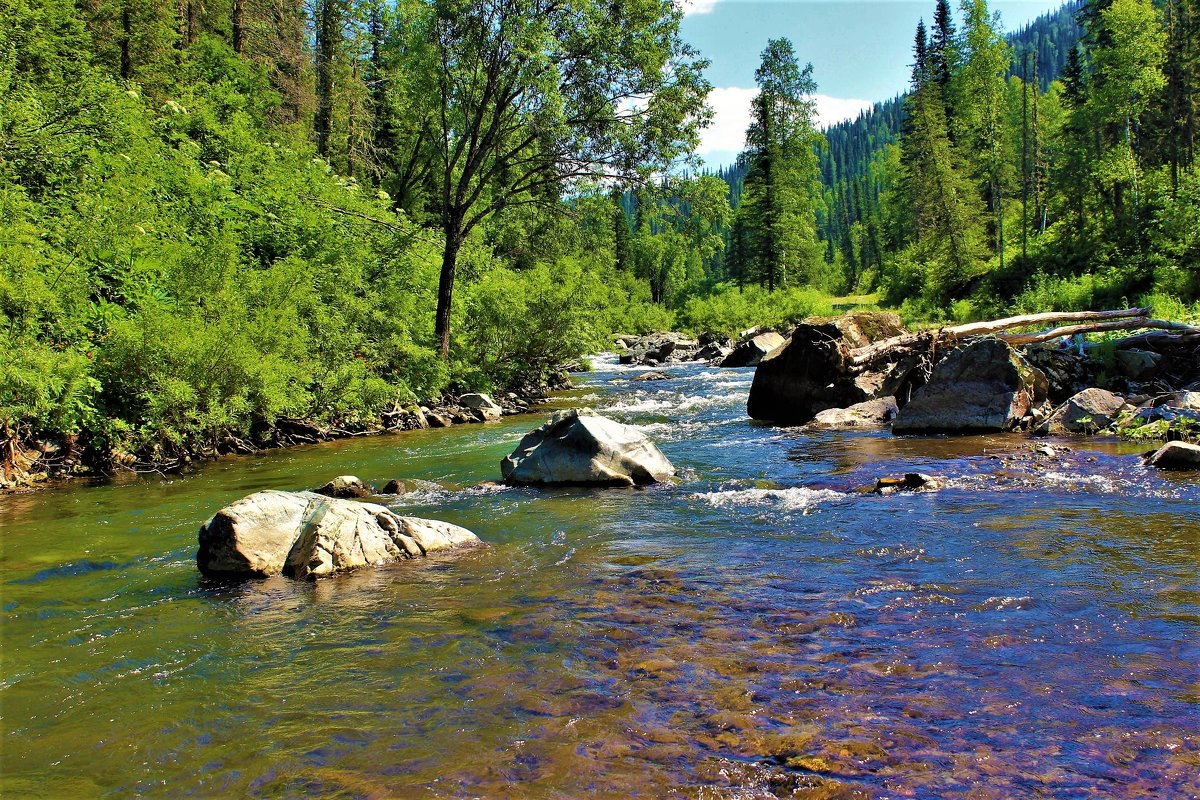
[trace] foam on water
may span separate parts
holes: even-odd
[[[782,489],[751,489],[729,490],[699,493],[692,496],[715,508],[770,507],[785,511],[807,511],[823,504],[845,498],[843,493],[826,489],[811,489],[804,487],[793,487]]]

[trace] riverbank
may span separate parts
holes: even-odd
[[[10,436],[1,441],[4,468],[0,473],[0,496],[61,486],[69,481],[111,478],[121,473],[178,475],[224,457],[248,455],[278,449],[347,439],[488,422],[497,418],[527,413],[554,391],[571,387],[566,370],[557,370],[542,380],[527,380],[514,390],[497,394],[496,399],[484,394],[445,395],[436,402],[406,406],[392,404],[375,419],[346,424],[337,424],[316,420],[285,417],[252,427],[248,435],[238,436],[228,432],[214,436],[207,445],[191,447],[163,443],[148,451],[134,453],[118,450],[102,450],[81,445],[86,437],[54,441],[30,440],[21,442]]]

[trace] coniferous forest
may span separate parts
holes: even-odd
[[[705,61],[679,35],[682,11],[669,0],[401,0],[211,0],[207,2],[13,0],[0,17],[0,353],[0,433],[9,463],[19,447],[64,441],[99,466],[134,456],[146,462],[215,451],[219,442],[291,419],[316,420],[352,430],[390,409],[430,401],[447,392],[509,389],[546,376],[564,362],[608,345],[610,335],[676,328],[727,333],[831,312],[846,294],[901,311],[909,322],[972,319],[997,311],[1075,309],[1138,301],[1183,312],[1200,297],[1200,176],[1196,168],[1200,19],[1196,0],[1087,0],[1007,37],[983,0],[938,1],[914,34],[909,92],[821,132],[812,98],[821,80],[785,37],[764,43],[744,151],[736,164],[702,166],[692,155],[707,119]]]

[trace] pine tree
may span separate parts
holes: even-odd
[[[821,140],[815,126],[815,82],[810,64],[801,69],[789,39],[770,39],[755,77],[760,90],[752,102],[752,120],[747,132],[745,157],[747,173],[739,216],[750,234],[751,270],[758,283],[772,290],[790,281],[805,283],[814,280],[823,257],[816,230],[816,208],[819,195],[820,165],[814,148]]]
[[[987,207],[991,213],[993,239],[1002,271],[1005,263],[1004,220],[1004,200],[1005,190],[1002,170],[1009,160],[1004,152],[1003,127],[1006,82],[1011,56],[1010,48],[998,31],[998,19],[990,14],[985,0],[963,0],[964,28],[960,45],[960,64],[952,78],[955,112],[954,125],[958,131],[954,139],[971,155],[976,179],[983,190]]]
[[[932,77],[924,27],[922,23],[918,28],[914,46],[913,89],[908,98],[907,130],[901,141],[902,193],[910,226],[909,238],[916,258],[927,266],[926,294],[939,302],[945,302],[966,286],[977,273],[981,252],[981,234],[975,193],[964,176],[964,168],[949,135],[940,87]]]

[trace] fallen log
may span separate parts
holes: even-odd
[[[978,322],[897,336],[854,349],[850,352],[848,360],[852,366],[862,366],[873,362],[882,354],[929,340],[951,346],[971,337],[997,334],[1016,328],[1067,322],[1079,322],[1099,324],[1115,320],[1129,321],[1131,330],[1148,326],[1131,323],[1146,320],[1151,311],[1148,307],[1122,310],[1077,312],[1051,312],[1018,316],[989,321]],[[1089,329],[1076,332],[1088,332],[1101,329]]]
[[[1179,334],[1200,335],[1200,328],[1182,323],[1152,319],[1135,318],[1137,319],[1089,323],[1061,327],[1037,333],[1027,334],[998,334],[996,337],[1004,340],[1013,346],[1021,346],[1079,334],[1124,330],[1132,330],[1151,329],[1175,332]]]

